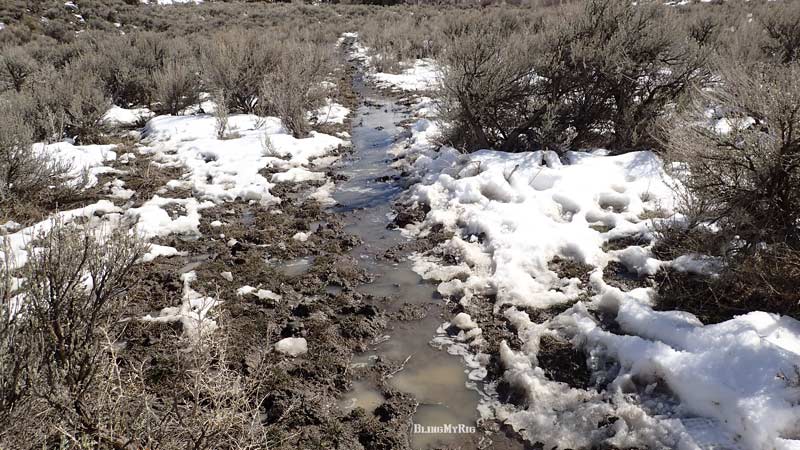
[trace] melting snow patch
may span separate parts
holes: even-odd
[[[280,301],[282,298],[282,296],[273,292],[269,290],[261,289],[257,289],[251,286],[243,286],[237,290],[237,296],[244,296],[251,295],[263,300],[267,300]]]
[[[423,235],[436,225],[456,233],[438,249],[451,263],[417,255],[413,268],[425,278],[440,281],[438,292],[469,307],[476,295],[496,298],[494,312],[508,319],[522,344],[518,351],[503,343],[500,348],[504,381],[522,396],[518,406],[488,400],[481,405],[481,415],[506,422],[532,442],[542,442],[546,448],[585,448],[607,444],[619,447],[702,449],[782,449],[799,448],[800,422],[800,376],[796,372],[800,359],[800,321],[756,311],[718,324],[705,325],[687,312],[653,310],[653,289],[641,288],[625,292],[604,282],[603,271],[610,262],[619,262],[639,277],[651,276],[663,267],[712,276],[721,269],[721,261],[701,255],[687,255],[665,262],[653,256],[654,226],[673,218],[675,181],[667,175],[659,158],[649,151],[610,156],[604,151],[560,155],[550,152],[508,153],[484,150],[465,156],[446,146],[434,150],[435,122],[421,118],[410,129],[410,138],[393,151],[400,159],[395,166],[411,172],[418,182],[406,201],[431,208],[421,225],[408,228]],[[586,351],[594,385],[584,388],[552,380],[538,361],[541,337],[549,335],[572,343]],[[457,336],[438,335],[434,341],[473,362],[482,349],[479,326],[465,313],[450,322],[460,330]],[[589,287],[576,278],[566,278],[552,265],[555,258],[589,265]],[[535,323],[526,312],[584,299],[591,286],[594,295],[550,319]],[[609,251],[607,242],[633,238],[641,244]],[[610,319],[619,329],[606,326]],[[661,218],[651,218],[656,210]]]
[[[261,168],[274,167],[288,174],[278,173],[272,181],[299,181],[324,179],[324,174],[311,172],[303,168],[313,159],[323,156],[344,143],[340,138],[313,132],[309,138],[296,139],[282,126],[280,120],[273,117],[261,118],[251,115],[232,115],[228,123],[233,133],[230,139],[218,140],[215,130],[215,120],[212,116],[202,115],[197,116],[158,116],[148,122],[143,133],[145,141],[151,145],[162,165],[180,165],[188,170],[182,183],[193,189],[197,197],[217,203],[236,199],[256,201],[263,205],[275,204],[281,200],[269,193],[273,184],[260,174]],[[270,150],[265,149],[265,135],[269,136]]]
[[[379,84],[409,91],[428,90],[435,88],[438,84],[439,78],[439,70],[435,62],[430,59],[419,59],[414,61],[412,66],[403,70],[400,74],[380,73],[375,73],[373,76]]]
[[[309,114],[311,119],[315,121],[319,124],[342,124],[346,118],[350,113],[350,110],[342,105],[336,103],[330,99],[326,99],[326,104],[315,111]]]
[[[107,125],[128,127],[135,126],[143,120],[153,117],[154,113],[150,110],[146,108],[139,108],[127,109],[117,106],[113,106],[103,115],[102,122]]]
[[[218,306],[222,302],[214,298],[202,295],[190,287],[190,283],[197,280],[194,270],[180,275],[184,284],[182,300],[180,306],[163,308],[156,318],[148,315],[142,319],[146,321],[167,323],[178,322],[182,324],[184,332],[191,340],[196,341],[205,334],[213,332],[217,327],[216,321],[211,318],[210,314],[214,307]]]
[[[27,262],[28,256],[26,248],[34,239],[49,232],[55,223],[67,224],[79,218],[87,219],[85,225],[86,229],[113,229],[116,225],[122,212],[123,211],[108,200],[101,200],[96,203],[85,207],[57,213],[51,217],[31,226],[7,235],[0,237],[0,242],[5,241],[5,245],[0,245],[0,260],[8,262],[11,269],[19,268]]]
[[[33,150],[35,152],[46,154],[57,160],[69,165],[70,169],[70,175],[79,178],[85,173],[88,175],[88,188],[97,184],[97,175],[101,173],[108,172],[110,168],[104,166],[104,163],[116,160],[115,145],[87,145],[79,146],[66,142],[58,143],[47,145],[40,143],[34,145]]]

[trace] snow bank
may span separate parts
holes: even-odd
[[[120,126],[129,127],[134,126],[144,119],[149,119],[155,114],[147,108],[142,108],[126,109],[118,106],[114,106],[106,112],[102,119],[103,123],[110,126]]]
[[[482,415],[506,422],[530,441],[543,443],[546,448],[587,448],[595,446],[696,449],[800,449],[800,321],[758,311],[717,324],[705,325],[691,314],[679,311],[654,311],[652,288],[638,288],[625,292],[606,283],[603,270],[612,262],[622,265],[634,276],[647,277],[664,267],[712,276],[722,267],[720,260],[702,255],[685,255],[666,262],[653,256],[654,227],[662,221],[675,219],[674,181],[665,173],[661,160],[652,152],[635,152],[612,157],[602,150],[589,153],[567,152],[562,158],[551,152],[506,153],[484,150],[468,155],[432,144],[439,127],[429,118],[420,118],[409,130],[409,139],[393,150],[397,168],[412,173],[418,184],[408,193],[407,202],[431,208],[422,224],[408,225],[406,231],[422,235],[439,225],[455,233],[436,253],[449,256],[445,265],[440,258],[416,256],[413,268],[425,278],[438,281],[440,294],[460,302],[468,312],[477,295],[496,299],[493,311],[511,324],[522,346],[517,351],[502,342],[499,356],[504,368],[503,379],[521,398],[519,407],[487,398],[479,409]],[[553,380],[537,360],[544,335],[584,348],[593,377],[588,388],[580,388]],[[462,355],[471,369],[483,351],[481,325],[464,312],[450,322],[460,330],[457,336],[438,336],[434,342],[449,343],[449,352]],[[558,259],[584,263],[589,274],[589,285],[559,273]],[[538,324],[527,312],[550,308],[562,304],[566,311]],[[607,244],[624,238],[637,244],[620,247]]]
[[[647,247],[640,249],[640,253],[606,253],[602,245],[612,239],[635,235],[647,239],[652,238],[653,219],[641,219],[649,211],[671,211],[672,205],[669,181],[657,156],[648,152],[637,152],[611,157],[598,154],[569,154],[565,165],[553,152],[532,152],[513,154],[484,150],[459,161],[460,169],[453,175],[441,172],[431,184],[416,186],[411,200],[430,206],[432,210],[426,220],[426,225],[441,224],[464,237],[451,242],[459,253],[469,252],[490,255],[490,260],[473,262],[474,269],[465,282],[427,271],[423,276],[453,283],[451,294],[469,294],[460,286],[483,286],[482,293],[497,293],[498,307],[506,304],[542,308],[576,299],[580,292],[576,280],[561,278],[547,266],[556,257],[566,257],[601,269],[613,259],[648,272],[653,270]],[[418,157],[415,167],[436,168],[436,158]],[[442,153],[449,167],[455,155]]]
[[[28,259],[28,254],[26,248],[34,239],[49,232],[56,223],[68,224],[78,219],[82,219],[87,229],[113,229],[120,217],[122,210],[107,200],[101,200],[96,203],[85,207],[60,212],[36,224],[7,235],[0,234],[0,242],[6,245],[0,245],[0,261],[8,261],[10,269],[18,268],[24,265]]]
[[[800,375],[795,371],[800,361],[800,323],[790,318],[762,312],[754,312],[717,324],[703,326],[692,314],[676,311],[655,311],[633,298],[627,297],[618,306],[616,320],[626,334],[620,335],[604,330],[583,304],[577,305],[559,318],[560,325],[567,327],[595,352],[602,352],[620,362],[621,369],[616,378],[620,383],[633,377],[641,384],[664,383],[680,401],[686,413],[715,419],[721,430],[727,429],[730,436],[740,436],[741,448],[766,449],[776,448],[785,436],[800,439]]]

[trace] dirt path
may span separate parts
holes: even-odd
[[[342,402],[344,410],[356,407],[379,414],[386,402],[399,394],[413,397],[415,407],[411,419],[409,444],[415,449],[438,448],[523,448],[520,444],[503,436],[492,440],[478,421],[477,409],[482,393],[480,382],[468,380],[461,357],[447,353],[446,349],[431,345],[434,336],[446,334],[440,328],[450,317],[448,307],[438,294],[435,285],[424,281],[412,269],[413,263],[409,258],[420,243],[403,234],[395,223],[403,221],[403,212],[395,211],[395,203],[407,184],[398,171],[392,168],[391,150],[403,137],[404,127],[413,116],[406,100],[373,87],[356,64],[352,87],[360,100],[352,122],[353,154],[344,160],[336,172],[348,179],[338,185],[333,197],[339,202],[333,210],[344,215],[345,231],[359,237],[362,243],[349,252],[373,280],[355,289],[372,299],[375,306],[388,314],[387,328],[379,338],[370,342],[366,352],[354,356],[354,365],[361,375]],[[462,431],[452,433],[430,433],[433,429],[446,427]],[[445,236],[433,236],[432,241],[442,240]]]
[[[477,411],[482,386],[468,379],[461,358],[430,344],[450,315],[447,304],[436,294],[435,285],[423,282],[413,270],[409,256],[422,244],[405,236],[393,224],[404,221],[403,212],[395,212],[394,203],[406,188],[400,173],[391,168],[390,150],[403,135],[402,123],[407,123],[413,113],[396,97],[372,88],[355,66],[341,73],[339,101],[355,111],[349,130],[352,147],[333,152],[342,159],[327,171],[327,180],[277,184],[272,190],[282,203],[266,207],[238,200],[203,209],[197,237],[173,235],[154,239],[152,243],[176,248],[178,256],[164,257],[138,267],[140,282],[131,294],[130,317],[156,316],[165,307],[174,306],[186,292],[184,276],[193,271],[191,290],[216,299],[214,319],[219,328],[214,334],[224,340],[229,367],[258,380],[260,389],[267,394],[263,402],[264,420],[270,429],[269,448],[384,449],[476,448],[523,448],[519,442],[500,433],[488,434],[494,424],[479,424]],[[144,362],[145,372],[158,380],[157,389],[171,390],[170,362],[187,346],[179,323],[134,322],[124,331],[129,358]],[[284,338],[305,338],[309,352],[293,357],[274,351],[274,344]],[[334,207],[324,207],[309,196],[330,179],[336,182]],[[453,433],[427,432],[446,425],[460,432]],[[194,196],[190,191],[172,192],[182,199]],[[161,181],[177,178],[180,174],[164,173]],[[147,156],[142,156],[138,164],[151,167]],[[429,244],[442,240],[446,236],[431,236]],[[342,128],[321,131],[342,134]],[[169,212],[177,216],[186,213],[178,209]],[[261,169],[266,177],[271,169]]]

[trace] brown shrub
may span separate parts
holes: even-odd
[[[779,62],[786,64],[800,59],[800,3],[791,2],[782,2],[763,8],[758,15],[758,19],[769,39],[763,44],[765,52]]]
[[[104,244],[98,241],[98,236],[87,234],[74,227],[55,223],[50,232],[40,236],[35,245],[28,248],[30,258],[19,274],[25,280],[18,289],[14,289],[8,278],[10,271],[7,260],[0,264],[0,271],[6,275],[0,285],[0,298],[4,299],[0,307],[0,383],[3,387],[0,409],[0,440],[14,442],[15,433],[24,436],[32,429],[15,427],[16,420],[27,421],[29,414],[37,414],[46,431],[31,442],[17,441],[17,445],[33,448],[50,431],[46,419],[54,418],[67,429],[94,433],[107,446],[116,440],[98,425],[102,419],[93,408],[92,397],[96,394],[98,379],[111,361],[106,357],[107,345],[114,340],[114,330],[119,328],[122,295],[131,281],[129,272],[133,264],[144,253],[144,246],[124,232],[113,233]]]
[[[26,51],[18,47],[14,47],[3,52],[3,54],[0,58],[0,82],[7,88],[13,89],[19,93],[26,84],[29,77],[37,70],[38,64]]]
[[[511,151],[521,151],[543,148],[562,149],[571,145],[608,146],[620,152],[655,146],[652,133],[657,123],[677,104],[690,86],[705,83],[709,75],[705,65],[705,52],[676,30],[670,10],[658,5],[636,5],[620,0],[589,0],[581,7],[561,8],[559,16],[551,15],[540,20],[529,18],[528,23],[516,17],[497,17],[487,14],[445,28],[446,43],[441,60],[444,67],[443,93],[445,117],[453,124],[450,140],[471,150],[488,147]]]
[[[693,108],[675,122],[668,134],[667,155],[673,162],[674,175],[682,181],[686,191],[678,207],[687,222],[661,231],[663,247],[673,254],[692,252],[719,257],[723,264],[721,273],[715,278],[671,277],[678,282],[662,283],[662,302],[664,306],[691,310],[701,308],[702,315],[716,322],[755,309],[797,316],[800,312],[795,285],[800,272],[800,142],[796,132],[800,126],[800,67],[795,63],[786,66],[758,63],[747,66],[735,65],[720,67],[721,81],[713,90],[699,93]],[[709,120],[708,110],[715,111]]]
[[[198,103],[200,90],[197,72],[193,65],[186,61],[180,61],[172,60],[154,75],[154,97],[158,104],[155,108],[156,112],[177,115],[185,109]]]
[[[247,113],[257,112],[259,105],[259,90],[263,76],[275,72],[278,61],[278,43],[263,33],[252,31],[232,30],[215,34],[204,44],[202,54],[202,66],[206,83],[212,90],[225,92],[229,100],[229,108]]]
[[[742,251],[749,251],[762,244],[788,243],[794,247],[800,243],[800,232],[797,227],[800,216],[800,139],[797,132],[800,127],[800,66],[793,64],[787,67],[757,65],[749,67],[731,67],[720,69],[724,80],[712,91],[702,93],[692,110],[673,124],[667,144],[670,158],[681,164],[685,170],[678,174],[693,195],[707,200],[704,210],[694,212],[698,219],[715,223],[729,236],[737,236],[744,241]],[[719,125],[730,129],[722,130],[709,124],[705,114],[708,107],[718,111]]]
[[[276,113],[283,123],[292,133],[297,138],[307,137],[311,129],[307,119],[307,112],[321,104],[326,92],[322,83],[333,68],[331,52],[328,47],[305,43],[288,43],[282,48],[280,58],[275,71],[265,76],[262,82],[260,93],[263,100],[266,113]]]
[[[2,110],[0,114],[0,203],[6,211],[10,210],[15,203],[21,205],[29,202],[42,195],[44,191],[53,191],[66,189],[66,184],[72,181],[69,175],[69,166],[46,155],[34,152],[32,148],[32,132],[25,122],[25,118],[19,114],[13,102],[5,101],[0,103]]]

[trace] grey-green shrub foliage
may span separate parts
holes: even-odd
[[[512,151],[563,146],[564,140],[576,145],[606,145],[623,152],[654,144],[651,133],[657,122],[691,85],[703,83],[709,75],[703,64],[705,56],[698,46],[673,26],[670,10],[658,5],[634,5],[622,0],[588,0],[583,6],[565,8],[562,15],[548,17],[532,25],[487,15],[471,19],[472,23],[462,26],[463,33],[444,33],[448,37],[443,56],[444,71],[443,86],[445,108],[455,126],[450,139],[471,149],[486,146]],[[475,28],[491,30],[482,37]]]

